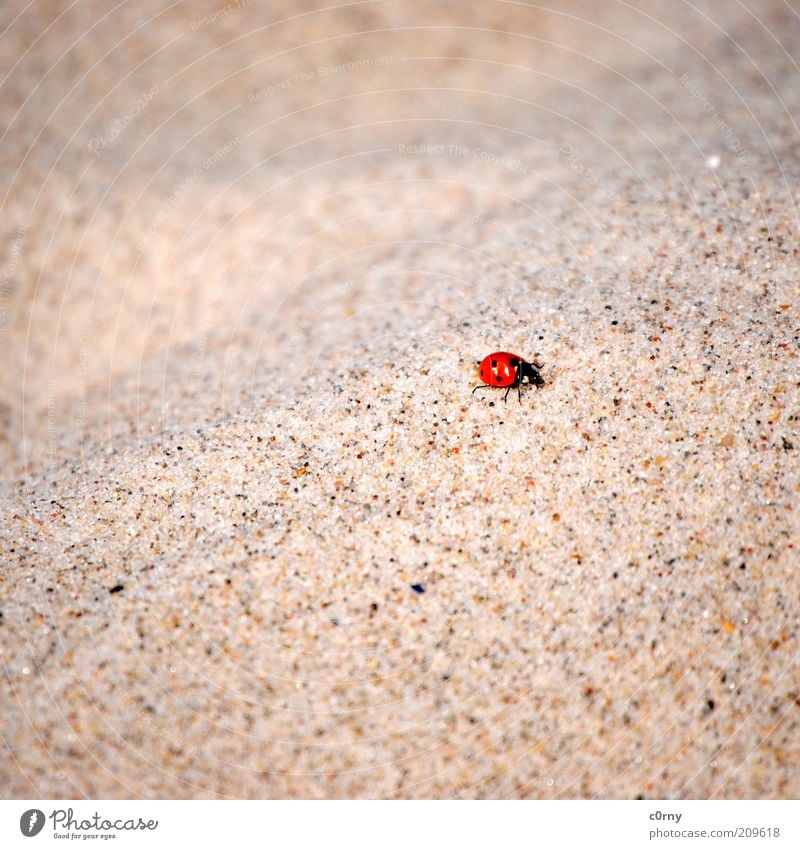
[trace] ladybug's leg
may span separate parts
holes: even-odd
[[[504,402],[506,402],[508,395],[512,388],[514,388],[514,384],[512,384],[508,386],[504,395]]]
[[[472,394],[479,389],[488,388],[494,388],[489,384],[482,384],[484,385],[479,385],[473,388],[471,395]]]

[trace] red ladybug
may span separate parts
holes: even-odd
[[[477,386],[473,389],[473,393],[479,389],[486,388],[507,388],[504,397],[505,402],[511,389],[516,388],[521,402],[521,391],[520,386],[524,382],[538,386],[544,385],[544,381],[538,370],[542,366],[528,362],[518,355],[508,352],[493,352],[478,363],[478,371],[480,378],[484,381],[483,385]]]

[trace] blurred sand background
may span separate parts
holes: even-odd
[[[564,2],[554,8],[514,2],[256,2],[5,4],[0,49],[0,362],[0,717],[2,797],[447,797],[784,798],[800,794],[800,675],[798,671],[798,348],[799,8],[786,2]],[[498,394],[471,395],[476,360],[499,348],[542,359],[546,386],[504,406]]]

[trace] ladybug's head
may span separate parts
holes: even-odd
[[[536,366],[531,363],[523,361],[519,367],[519,375],[520,381],[526,378],[528,382],[538,387],[544,385],[544,381]]]

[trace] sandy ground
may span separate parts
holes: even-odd
[[[0,729],[3,741],[0,793],[6,797],[797,797],[800,792],[800,723],[798,521],[800,274],[797,215],[800,14],[786,2],[561,3],[557,11],[507,2],[386,3],[125,4],[14,4],[0,43],[0,245],[0,467]],[[546,386],[503,404],[499,392],[473,396],[475,361],[497,348],[541,360]]]

